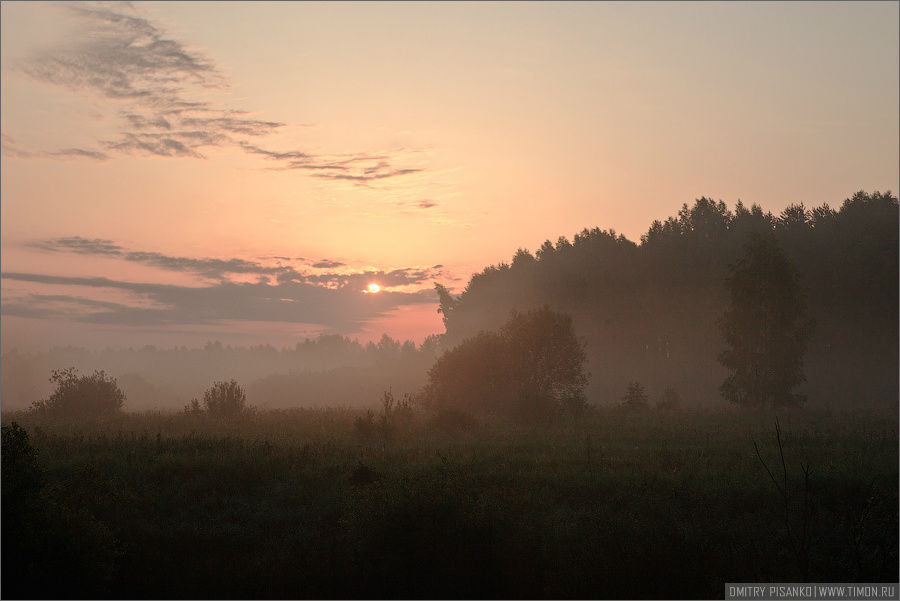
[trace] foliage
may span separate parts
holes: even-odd
[[[625,394],[621,400],[622,407],[628,410],[635,411],[640,411],[645,410],[649,407],[648,398],[643,387],[637,381],[629,383]]]
[[[583,389],[587,381],[583,366],[585,356],[583,346],[575,336],[571,318],[567,315],[552,311],[547,305],[525,313],[513,312],[508,322],[497,332],[482,332],[442,355],[429,372],[429,382],[424,391],[425,402],[437,411],[454,407],[473,414],[496,414],[526,421],[546,421],[562,410],[579,411],[584,405]]]
[[[116,379],[99,370],[90,375],[79,375],[75,367],[51,371],[50,381],[56,384],[56,389],[47,399],[34,402],[31,408],[36,412],[50,416],[69,419],[76,418],[92,418],[114,414],[120,411],[126,399],[124,392],[119,388]]]
[[[225,418],[235,418],[247,411],[245,390],[232,378],[228,381],[220,381],[215,383],[204,392],[203,405],[204,410],[212,417]],[[192,404],[190,410],[194,410],[196,406]]]
[[[730,302],[720,325],[729,348],[720,354],[719,361],[732,372],[723,383],[720,390],[725,398],[741,406],[799,406],[806,398],[792,391],[805,380],[802,363],[811,328],[804,296],[799,285],[797,272],[783,251],[770,237],[754,236],[746,246],[745,255],[731,267],[727,285]]]

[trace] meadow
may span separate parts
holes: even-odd
[[[317,409],[252,412],[237,419],[219,420],[202,415],[140,413],[77,423],[56,423],[24,413],[3,415],[3,425],[21,424],[35,453],[33,485],[13,486],[30,467],[4,436],[3,596],[157,598],[722,598],[725,582],[774,581],[895,581],[898,568],[898,425],[895,409],[746,411],[734,409],[630,412],[592,408],[583,415],[536,427],[428,416],[412,411]]]

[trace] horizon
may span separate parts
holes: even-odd
[[[393,335],[389,332],[377,330],[377,326],[370,326],[360,335],[321,331],[313,333],[304,333],[299,336],[283,335],[281,343],[266,340],[244,341],[239,337],[228,340],[209,338],[205,340],[195,339],[183,344],[173,343],[164,346],[151,343],[118,346],[108,345],[98,345],[92,346],[64,343],[41,347],[21,345],[11,346],[4,340],[0,352],[5,353],[19,352],[40,354],[65,349],[76,349],[90,352],[123,351],[135,351],[151,348],[156,351],[203,350],[210,345],[220,344],[227,349],[237,350],[264,347],[271,347],[278,351],[288,351],[307,341],[314,341],[324,336],[338,336],[351,342],[356,342],[363,346],[376,343],[385,336],[399,343],[413,342],[418,349],[430,336],[443,334],[444,326],[439,316],[436,330],[416,330],[412,336],[403,337],[403,332],[409,332],[400,327],[400,336]],[[483,269],[470,274],[466,281],[486,269],[503,265],[510,265],[516,252],[523,249],[533,255],[536,249],[520,247],[506,259],[489,265],[485,265]],[[646,231],[634,240],[612,228],[593,227],[613,232],[640,247],[645,244],[643,237]],[[819,206],[827,206],[837,211],[849,197],[833,204],[824,202],[819,205],[804,206],[808,211]],[[439,304],[436,299],[433,304],[423,304],[426,310],[438,315]],[[663,222],[669,217],[676,215],[679,211],[674,211],[672,215],[658,217],[655,221]],[[764,213],[776,218],[779,216],[756,204]],[[462,290],[447,286],[448,290],[455,295],[460,294]],[[569,241],[574,240],[575,231],[571,236],[560,236]],[[375,324],[386,321],[376,318],[370,323]],[[726,203],[727,210],[732,211],[738,205],[730,206]],[[885,195],[894,194],[892,190],[884,190]],[[593,229],[585,226],[581,231]],[[724,201],[709,199],[719,203]],[[553,241],[547,237],[548,243]]]
[[[136,5],[2,3],[2,305],[2,350],[42,351],[52,347],[113,348],[195,348],[213,340],[237,348],[267,344],[281,349],[328,332],[366,343],[387,336],[417,343],[443,329],[434,282],[460,294],[472,275],[550,240],[593,227],[616,230],[637,244],[653,220],[663,220],[700,196],[778,213],[791,204],[838,206],[858,190],[900,191],[897,3],[766,4],[678,3],[443,4],[143,3]]]

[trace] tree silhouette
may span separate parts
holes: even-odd
[[[126,398],[124,392],[119,388],[116,379],[99,370],[90,375],[79,375],[75,367],[51,371],[50,381],[56,384],[56,389],[47,399],[37,401],[32,404],[32,410],[38,413],[62,418],[93,417],[114,414],[120,411]]]
[[[424,391],[424,397],[427,404],[438,410],[458,409],[481,414],[501,414],[523,421],[545,421],[562,409],[579,411],[585,403],[583,389],[588,379],[582,368],[586,353],[575,335],[571,319],[568,315],[552,311],[548,305],[525,313],[513,312],[508,322],[497,332],[482,332],[466,340],[440,357],[429,372],[429,382]]]
[[[215,417],[232,418],[239,416],[246,410],[246,392],[235,380],[226,381],[218,381],[204,392],[203,406],[210,415]]]
[[[729,303],[721,323],[722,332],[729,348],[720,354],[719,361],[732,371],[720,387],[722,396],[742,406],[799,406],[806,398],[792,391],[806,380],[801,365],[812,325],[806,315],[806,303],[798,282],[797,271],[771,236],[752,236],[745,249],[745,255],[730,267],[730,276],[726,281]]]

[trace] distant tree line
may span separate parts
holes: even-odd
[[[427,371],[440,352],[438,336],[431,336],[418,346],[411,341],[399,341],[385,335],[378,341],[363,344],[354,339],[337,335],[323,335],[303,340],[291,347],[278,349],[270,345],[235,347],[212,341],[201,348],[176,347],[164,349],[148,346],[142,348],[90,350],[72,347],[57,347],[42,353],[11,351],[3,354],[1,370],[4,410],[25,409],[38,399],[45,399],[56,387],[56,382],[47,380],[49,373],[74,367],[83,372],[101,371],[115,379],[128,398],[123,407],[127,412],[154,409],[180,409],[193,398],[201,397],[211,382],[235,379],[245,385],[250,402],[265,407],[319,406],[328,405],[358,406],[371,403],[374,394],[391,387],[399,393],[417,391],[425,382]]]
[[[509,263],[490,266],[473,276],[459,297],[437,285],[446,332],[443,344],[447,349],[483,331],[499,330],[512,310],[525,311],[544,304],[571,315],[576,333],[584,338],[591,380],[586,393],[592,402],[615,402],[633,381],[644,384],[652,398],[662,399],[667,388],[676,391],[685,403],[718,402],[722,383],[734,372],[718,361],[729,347],[721,322],[730,305],[729,275],[746,254],[748,242],[755,236],[764,236],[784,257],[800,299],[809,300],[803,309],[804,325],[814,324],[803,340],[805,383],[798,380],[796,394],[825,403],[895,402],[898,395],[898,199],[889,192],[860,192],[845,200],[838,211],[825,204],[809,210],[804,204],[791,205],[777,216],[754,204],[748,208],[739,201],[732,211],[722,202],[703,197],[664,221],[654,221],[638,245],[612,230],[585,229],[570,240],[546,241],[534,254],[520,248]]]

